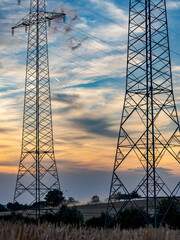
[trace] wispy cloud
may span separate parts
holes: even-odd
[[[167,7],[169,10],[173,10],[178,9],[180,8],[180,2],[178,1],[167,1]]]
[[[89,117],[85,117],[81,116],[80,118],[74,118],[70,119],[70,120],[75,127],[84,131],[90,134],[97,134],[106,137],[113,137],[113,138],[117,136],[117,132],[109,129],[110,126],[111,128],[113,124],[110,123],[110,119],[101,118]]]

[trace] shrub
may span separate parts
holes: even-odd
[[[4,206],[0,204],[0,212],[5,212],[7,210]]]
[[[36,223],[35,219],[27,217],[28,216],[23,216],[22,214],[16,213],[12,212],[14,213],[12,213],[8,215],[6,215],[0,216],[0,220],[7,221],[13,223],[21,222],[22,223],[29,223],[27,224],[31,223],[35,223],[34,224]]]
[[[106,214],[105,213],[101,213],[101,216],[97,217],[93,217],[87,220],[86,221],[86,225],[87,227],[91,227],[96,228],[96,227],[101,228],[103,228],[105,223]]]
[[[78,209],[74,206],[72,207],[68,207],[65,205],[63,205],[60,209],[58,213],[58,216],[61,222],[63,222],[65,224],[73,224],[77,225],[82,224],[84,220],[83,216],[79,210],[76,210]]]
[[[162,224],[165,225],[167,224],[168,225],[173,228],[179,228],[180,230],[180,215],[179,202],[178,204],[175,200],[169,199],[163,199],[158,203],[157,210],[158,218],[158,222],[161,222],[165,214],[167,215],[165,217]]]
[[[41,221],[44,222],[48,222],[56,224],[56,223],[60,224],[61,223],[68,224],[72,224],[78,226],[79,226],[83,223],[84,219],[83,216],[80,211],[78,211],[76,207],[68,207],[65,205],[64,205],[60,207],[59,211],[55,214],[46,214],[41,217]]]
[[[14,211],[19,210],[23,210],[28,209],[28,208],[27,204],[24,205],[17,202],[13,203],[9,202],[7,205],[8,210]]]
[[[138,209],[132,208],[128,208],[121,212],[116,222],[116,224],[121,225],[119,226],[123,229],[133,229],[141,227],[144,227],[147,223],[143,215]]]

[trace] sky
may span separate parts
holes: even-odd
[[[128,14],[128,1],[96,0],[70,0],[61,2],[56,0],[47,0],[47,11],[58,11],[62,8],[66,11],[77,12],[78,18],[72,22],[71,30],[68,29],[68,22],[64,24],[53,22],[48,30],[49,54],[53,119],[55,153],[59,175],[61,188],[66,197],[72,196],[81,202],[88,202],[93,195],[98,195],[102,201],[108,196],[116,147],[125,88]],[[27,42],[27,35],[23,29],[17,29],[12,37],[10,28],[28,13],[29,0],[22,0],[20,7],[15,0],[0,0],[0,121],[0,193],[0,203],[4,204],[13,200],[17,172],[21,149],[22,133],[22,121]],[[173,75],[173,79],[175,86],[174,91],[178,109],[180,113],[180,85],[179,81],[180,73],[180,1],[172,1],[168,0],[167,5],[169,25],[169,33]],[[167,178],[170,186],[177,182],[180,172],[176,165],[172,166],[167,164],[161,166],[160,171],[163,177]],[[128,187],[139,176],[144,176],[138,165],[132,170],[130,162],[121,174]]]

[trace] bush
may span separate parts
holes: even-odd
[[[23,216],[22,214],[18,214],[13,212],[14,213],[12,213],[8,215],[0,216],[0,220],[7,221],[13,223],[18,223],[16,222],[31,224],[29,223],[34,223],[34,224],[36,223],[35,219],[34,219],[27,217]]]
[[[83,223],[84,219],[83,216],[80,211],[78,211],[76,207],[68,207],[65,205],[64,205],[60,207],[59,211],[55,214],[46,214],[41,217],[41,220],[44,222],[48,222],[56,224],[56,223],[60,224],[61,223],[68,224],[72,224],[78,226],[79,226]]]
[[[175,199],[173,202],[172,199],[164,199],[160,201],[157,207],[158,221],[159,222],[161,222],[165,214],[167,215],[165,217],[162,224],[165,225],[167,224],[168,225],[173,228],[179,228],[180,230],[180,209],[178,207],[178,203],[175,202]]]
[[[144,217],[141,212],[137,209],[133,208],[128,208],[124,210],[120,213],[120,214],[116,222],[116,224],[121,225],[119,226],[123,229],[133,229],[141,227],[145,227],[145,226],[147,223]],[[145,216],[145,213],[144,214]]]
[[[74,207],[68,207],[64,205],[60,208],[60,209],[58,213],[58,214],[60,221],[61,221],[65,224],[73,224],[77,225],[81,223],[83,223],[84,219],[83,216],[79,210],[77,210],[77,208],[73,206]]]
[[[27,203],[26,205],[20,204],[17,202],[13,203],[9,202],[7,205],[8,210],[14,211],[19,210],[23,210],[28,209]]]
[[[0,212],[4,212],[8,210],[1,204],[0,205]]]
[[[41,223],[46,223],[46,222],[54,224],[58,224],[59,226],[60,221],[59,223],[58,215],[57,214],[47,213],[43,215],[42,215],[40,219]]]
[[[141,212],[137,209],[133,208],[126,208],[128,209],[124,209],[119,215],[116,220],[112,222],[108,228],[112,228],[118,225],[123,229],[133,229],[141,227],[143,227],[146,225],[146,221],[144,217]],[[94,217],[86,221],[86,226],[96,228],[96,227],[101,228],[103,228],[105,223],[106,215],[105,213],[101,213],[101,216],[99,217]],[[111,222],[112,217],[109,216],[109,222]]]
[[[97,217],[89,218],[91,219],[86,220],[86,225],[87,227],[91,227],[95,228],[97,227],[99,228],[103,228],[105,223],[106,214],[105,213],[101,213],[101,216]]]

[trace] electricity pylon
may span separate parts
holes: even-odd
[[[115,158],[105,224],[106,227],[110,226],[117,218],[125,208],[132,207],[139,210],[139,214],[144,217],[146,224],[152,224],[157,228],[157,224],[164,221],[172,204],[178,205],[178,199],[180,187],[180,183],[177,184],[174,190],[170,190],[162,178],[160,172],[163,161],[167,163],[172,161],[180,163],[180,128],[173,90],[169,41],[167,17],[166,4],[166,0],[130,0],[129,5],[129,20],[128,41],[127,64],[126,86],[125,97]],[[144,176],[137,186],[133,188],[134,192],[130,192],[121,178],[121,170],[126,162],[133,165],[136,159],[141,165],[144,172]],[[169,199],[169,203],[163,215],[159,216],[157,207],[158,203],[163,198]],[[116,202],[118,196],[120,201]]]
[[[65,13],[46,12],[45,0],[30,0],[30,10],[29,14],[16,24],[12,29],[13,33],[16,28],[25,27],[28,32],[27,64],[26,69],[25,92],[24,105],[23,124],[22,149],[14,197],[14,202],[24,201],[29,203],[30,206],[34,205],[36,209],[35,211],[29,210],[25,211],[28,215],[33,214],[38,219],[43,210],[41,203],[48,192],[54,189],[60,190],[60,186],[54,153],[52,121],[51,100],[50,88],[49,65],[48,54],[47,31],[47,23],[54,19],[60,18],[65,20]]]

